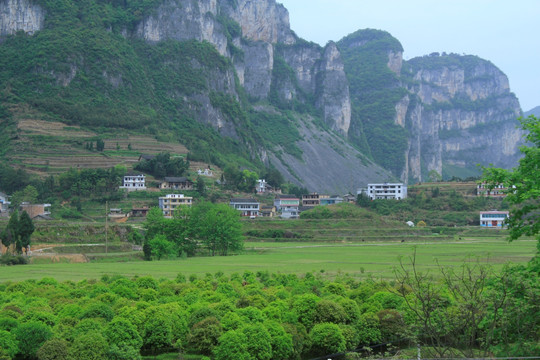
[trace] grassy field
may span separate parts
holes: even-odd
[[[141,275],[149,275],[158,278],[174,279],[179,272],[188,276],[192,274],[200,275],[221,271],[227,274],[248,270],[253,272],[264,271],[300,274],[313,271],[322,271],[330,278],[339,272],[348,273],[359,278],[370,277],[388,279],[392,279],[394,268],[399,265],[400,257],[406,264],[416,248],[417,263],[422,270],[436,271],[438,264],[445,266],[458,266],[465,261],[478,261],[491,264],[496,268],[500,268],[507,263],[515,264],[528,262],[535,252],[536,240],[521,240],[509,243],[501,237],[464,237],[460,240],[438,241],[421,240],[400,243],[390,242],[343,244],[329,244],[307,242],[287,243],[272,242],[266,243],[246,243],[244,255],[221,257],[197,257],[185,259],[149,262],[137,261],[116,262],[113,254],[109,254],[111,262],[36,264],[0,268],[0,282],[52,277],[61,281],[66,280],[78,281],[84,279],[99,278],[105,274],[130,276]]]

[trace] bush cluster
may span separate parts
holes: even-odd
[[[5,359],[17,358],[60,359],[140,359],[142,355],[154,355],[172,351],[209,356],[215,359],[297,359],[320,356],[390,342],[406,347],[417,342],[428,343],[429,336],[415,312],[421,298],[414,285],[403,287],[401,283],[389,283],[371,280],[359,281],[340,273],[332,280],[322,278],[322,272],[303,275],[245,271],[227,276],[220,272],[199,276],[192,274],[188,280],[181,272],[174,280],[104,275],[100,280],[67,281],[59,282],[51,278],[0,284],[0,348]],[[462,327],[460,312],[471,304],[442,282],[435,281],[430,289],[432,321],[446,324],[438,333],[446,346],[483,348],[495,354],[515,354],[534,349],[529,346],[538,340],[534,324],[539,304],[523,294],[538,291],[538,273],[515,268],[506,270],[502,278],[494,277],[482,284],[483,292],[476,299],[484,302],[505,292],[508,300],[494,321],[490,306],[475,311],[478,328]],[[459,342],[470,338],[472,333],[475,341],[472,345]],[[489,334],[494,337],[485,347],[482,343]],[[494,334],[490,325],[496,325]]]

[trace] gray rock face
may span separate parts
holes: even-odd
[[[288,12],[283,5],[277,4],[275,0],[243,0],[233,1],[221,0],[220,5],[223,11],[241,26],[243,37],[253,41],[261,41],[273,44],[277,43],[292,44],[296,41],[296,37],[290,28],[289,17]]]
[[[371,182],[391,181],[394,177],[390,173],[366,158],[358,151],[339,136],[322,130],[313,125],[308,117],[298,122],[303,140],[296,143],[303,153],[301,160],[284,152],[278,159],[272,152],[269,156],[271,162],[286,178],[292,182],[305,187],[309,190],[330,194],[342,194],[349,192],[355,194],[357,189]]]
[[[214,45],[221,55],[229,57],[233,61],[240,83],[253,100],[267,100],[271,91],[277,43],[287,48],[282,52],[285,60],[295,71],[296,79],[290,79],[274,84],[279,97],[286,102],[297,100],[298,94],[296,84],[307,94],[317,97],[317,105],[323,112],[325,122],[333,129],[343,134],[347,133],[350,121],[351,108],[347,82],[339,52],[334,44],[328,45],[324,51],[316,44],[296,47],[297,37],[290,29],[288,12],[281,4],[277,4],[275,0],[239,0],[234,2],[223,0],[166,0],[154,13],[143,20],[136,28],[135,35],[150,42],[159,42],[167,39],[207,41]],[[226,30],[219,20],[218,16],[228,16],[239,24],[242,31],[242,39],[232,39],[227,37]],[[243,57],[235,57],[228,47],[232,45],[243,51]]]
[[[227,38],[225,35],[223,27],[216,19],[218,8],[217,0],[205,0],[201,1],[181,0],[166,0],[157,10],[154,14],[146,18],[137,26],[136,33],[137,36],[151,42],[157,42],[168,39],[183,40],[192,40],[207,41],[213,44],[221,55],[227,55]]]
[[[256,42],[251,42],[241,45],[244,52],[244,60],[240,65],[236,65],[237,72],[242,75],[240,78],[240,82],[244,87],[247,93],[253,98],[258,100],[267,99],[271,88],[273,66],[274,62],[274,49],[273,45],[267,42],[260,41]]]
[[[323,111],[325,121],[332,129],[337,131],[346,136],[349,129],[351,118],[351,103],[348,84],[341,55],[335,43],[331,42],[326,46],[317,77],[317,86],[316,91],[319,95],[316,103]]]
[[[507,77],[492,64],[479,58],[450,56],[456,60],[451,64],[438,64],[442,58],[431,59],[438,65],[431,64],[428,56],[419,61],[411,60],[413,77],[418,83],[409,90],[419,99],[414,108],[409,109],[408,128],[411,135],[407,152],[407,165],[402,175],[402,179],[410,178],[423,181],[426,173],[433,170],[443,175],[447,166],[455,166],[473,169],[479,164],[492,165],[509,168],[515,166],[519,157],[518,147],[521,141],[522,131],[516,128],[517,123],[516,119],[521,115],[520,105],[516,97],[510,91]],[[398,113],[403,114],[402,107],[406,105],[404,99],[395,107],[402,109]]]
[[[45,16],[45,10],[41,7],[28,0],[0,0],[0,37],[11,35],[19,31],[23,31],[26,33],[31,35],[43,28]]]

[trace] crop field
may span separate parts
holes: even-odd
[[[179,143],[157,141],[152,135],[128,134],[120,135],[116,133],[106,134],[101,134],[75,126],[68,126],[60,122],[40,120],[38,114],[23,111],[18,113],[18,127],[19,137],[9,155],[10,162],[32,172],[57,174],[66,171],[71,167],[78,168],[108,168],[120,164],[130,167],[137,163],[140,154],[156,154],[162,152],[168,152],[172,154],[187,154],[187,149]],[[99,136],[103,139],[105,145],[104,152],[90,151],[85,148],[86,143],[96,141]]]
[[[261,271],[302,274],[308,272],[320,272],[331,278],[339,273],[347,273],[360,279],[370,277],[378,279],[392,279],[394,269],[402,262],[408,267],[412,256],[416,250],[416,262],[421,271],[431,271],[437,276],[437,266],[458,266],[463,263],[477,261],[490,264],[497,270],[506,264],[523,264],[530,260],[536,250],[536,240],[521,240],[509,243],[502,237],[464,237],[460,240],[423,240],[398,243],[385,241],[347,244],[312,242],[290,242],[246,243],[244,254],[224,257],[197,257],[182,259],[149,262],[126,260],[122,253],[92,254],[97,256],[102,255],[101,261],[85,263],[36,263],[22,266],[0,267],[0,282],[52,277],[60,281],[99,278],[105,274],[110,275],[137,276],[148,275],[158,278],[174,279],[179,272],[187,276],[194,274],[198,276],[221,271],[227,275],[236,272],[241,273],[247,270],[254,272]]]

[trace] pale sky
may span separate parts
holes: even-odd
[[[441,52],[476,55],[490,61],[508,76],[511,90],[519,99],[524,112],[540,105],[540,0],[276,0],[289,10],[291,27],[301,38],[318,43],[323,46],[330,40],[337,41],[356,30],[368,28],[378,29],[387,31],[402,43],[404,50],[404,58],[408,59],[434,52]]]

